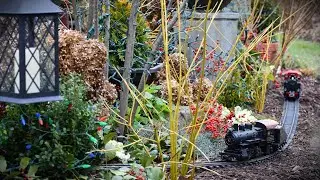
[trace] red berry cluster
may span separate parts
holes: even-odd
[[[132,169],[126,174],[128,174],[135,177],[136,179],[137,180],[145,180],[144,173],[145,175],[144,170],[143,168],[139,168],[139,171],[137,172]]]
[[[202,103],[198,111],[197,116],[198,114],[196,128],[199,128],[202,122],[203,122],[205,126],[204,130],[212,133],[212,137],[215,138],[224,137],[224,136],[228,129],[232,124],[231,120],[234,116],[234,112],[230,112],[227,116],[223,117],[222,115],[223,107],[222,105],[217,103],[213,100],[208,101],[210,102],[206,102]],[[195,115],[196,111],[196,109],[195,105],[191,105],[190,108],[193,115]]]
[[[218,71],[222,71],[226,69],[225,64],[225,62],[222,57],[215,58],[214,55],[216,53],[215,50],[211,50],[211,51],[206,50],[206,55],[205,62],[206,60],[205,72],[208,73],[217,73]],[[200,62],[204,59],[202,58],[203,50],[201,49],[199,54],[198,55],[195,60],[196,64],[198,64],[195,69],[197,73],[200,73],[201,71],[201,64]],[[193,52],[193,53],[195,57],[199,49],[197,47]]]

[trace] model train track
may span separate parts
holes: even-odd
[[[245,161],[230,161],[232,162],[224,161],[219,161],[197,162],[192,165],[196,167],[207,168],[215,168],[236,167],[255,164],[256,164],[269,160],[273,159],[274,157],[286,149],[290,144],[295,134],[298,121],[299,107],[299,100],[295,100],[297,101],[284,101],[284,106],[282,116],[280,123],[284,128],[285,131],[287,135],[287,139],[285,143],[281,145],[281,146],[280,150],[268,155],[252,159]],[[115,169],[123,167],[130,167],[130,165],[128,164],[110,164],[108,165],[103,167],[103,169]],[[169,163],[166,167],[168,168],[170,167]]]
[[[284,104],[283,112],[282,117],[280,123],[284,128],[286,133],[287,133],[287,139],[285,143],[281,145],[281,149],[277,151],[274,153],[264,156],[252,159],[245,161],[226,162],[224,161],[206,162],[197,164],[197,166],[200,166],[210,168],[217,168],[232,167],[248,165],[256,164],[264,161],[272,159],[281,152],[285,150],[290,144],[291,143],[296,131],[297,123],[298,125],[299,104],[299,100],[295,100],[297,101],[285,101]]]
[[[286,142],[287,143],[283,146],[282,150],[285,150],[291,142],[295,134],[298,121],[299,107],[299,100],[295,100],[297,101],[285,101],[284,105],[285,107],[285,109],[281,120],[281,124],[284,128],[284,129],[288,136]]]

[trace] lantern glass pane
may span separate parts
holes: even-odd
[[[19,74],[16,66],[19,60],[15,55],[18,51],[18,41],[19,37],[18,28],[19,27],[18,22],[18,18],[16,17],[0,16],[0,91],[6,93],[19,93]]]
[[[26,46],[25,50],[26,76],[26,90],[27,94],[43,92],[53,92],[55,85],[55,49],[54,42],[54,24],[53,17],[47,16],[36,16],[38,17],[31,16],[26,19]]]

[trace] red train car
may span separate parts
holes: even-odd
[[[297,70],[286,70],[281,73],[281,74],[283,78],[284,82],[283,81],[284,93],[283,91],[285,99],[290,100],[295,100],[299,98],[300,96],[301,89],[301,85],[300,81],[302,74]]]

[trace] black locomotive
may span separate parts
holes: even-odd
[[[284,80],[283,84],[284,90],[284,96],[286,100],[295,100],[299,98],[300,96],[301,88],[300,77],[301,79],[301,74],[299,71],[295,70],[287,70],[288,71],[284,71],[282,74]]]
[[[271,120],[260,120],[255,123],[255,125],[250,124],[242,125],[235,124],[232,128],[229,129],[225,137],[225,142],[227,147],[224,152],[220,153],[223,160],[232,161],[236,160],[240,161],[247,160],[258,157],[273,153],[278,150],[281,145],[286,141],[287,136],[284,130],[277,121]]]

